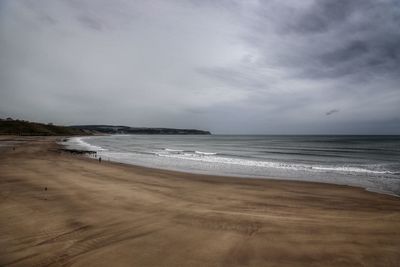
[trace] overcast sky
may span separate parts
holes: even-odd
[[[196,1],[56,0],[0,0],[0,116],[67,125],[76,124],[112,124],[206,129],[214,133],[285,134],[313,133],[400,134],[400,0],[319,0],[211,1],[200,0]]]

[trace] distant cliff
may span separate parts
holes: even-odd
[[[127,126],[97,125],[88,125],[66,126],[58,126],[51,123],[46,124],[21,120],[15,120],[11,118],[3,119],[0,118],[0,135],[26,135],[49,136],[85,135],[102,134],[158,134],[175,135],[179,134],[186,135],[209,135],[211,132],[194,129],[184,129],[162,128],[129,127]]]
[[[70,126],[70,128],[75,129],[86,131],[102,133],[113,134],[158,134],[175,135],[179,134],[186,135],[207,135],[212,134],[208,131],[193,129],[184,129],[162,128],[157,128],[135,127],[122,126],[102,125],[77,125],[75,126]]]

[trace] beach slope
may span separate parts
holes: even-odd
[[[36,138],[1,137],[1,142],[21,141],[8,147],[0,147],[0,266],[400,266],[400,198],[369,192],[360,188],[305,182],[219,177],[172,172],[94,160],[60,151],[54,137]]]

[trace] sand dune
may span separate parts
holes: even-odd
[[[14,144],[15,150],[10,147],[0,147],[0,266],[400,266],[400,198],[369,192],[359,188],[313,183],[219,177],[179,173],[93,160],[59,151],[54,138],[32,138],[2,137],[3,140],[22,140],[27,142]]]

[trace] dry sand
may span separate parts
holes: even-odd
[[[315,183],[231,178],[189,174],[97,161],[59,151],[54,138],[21,138],[29,141],[17,145],[16,149],[0,147],[0,266],[400,266],[400,198],[369,192],[359,188]]]

